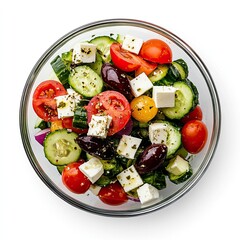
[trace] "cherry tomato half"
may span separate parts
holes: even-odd
[[[191,120],[202,120],[203,115],[202,112],[202,111],[199,105],[195,107],[196,108],[184,117],[181,120],[182,123],[186,123]]]
[[[102,187],[98,195],[101,201],[107,204],[112,205],[120,205],[124,203],[128,200],[127,196],[124,190],[118,181],[114,183],[110,184],[105,187]]]
[[[168,44],[163,41],[159,39],[151,39],[145,42],[144,42],[140,51],[139,55],[146,60],[157,63],[164,64],[171,63],[172,61],[172,53],[171,49]]]
[[[136,70],[135,74],[136,76],[144,72],[148,75],[157,67],[157,63],[151,63],[146,61],[141,57],[125,50],[120,47],[122,46],[118,43],[113,43],[110,48],[110,52],[112,60],[115,66],[120,69],[126,72],[130,72]]]
[[[85,193],[89,188],[91,184],[90,180],[79,170],[79,166],[85,162],[83,161],[78,161],[80,162],[76,162],[68,164],[66,167],[64,167],[62,174],[62,180],[64,184],[71,192],[79,194]]]
[[[130,72],[135,70],[139,68],[140,67],[140,63],[137,61],[136,60],[135,56],[129,52],[121,48],[121,45],[118,43],[114,43],[110,46],[110,50],[111,58],[115,66],[122,70],[126,72]]]
[[[148,75],[156,69],[158,65],[155,63],[150,62],[146,61],[139,56],[135,56],[137,57],[137,61],[139,61],[140,65],[140,66],[135,72],[135,76],[137,76],[143,72],[147,75]]]
[[[58,96],[65,95],[67,94],[67,92],[61,83],[57,81],[53,80],[46,80],[38,85],[34,92],[32,102],[33,108],[36,114],[42,119],[46,121],[50,122],[54,121],[58,119],[57,108],[56,100],[54,98]]]
[[[123,129],[129,120],[131,116],[131,113],[130,106],[127,99],[120,93],[116,91],[112,91],[110,90],[101,93],[92,98],[86,108],[87,110],[87,114],[88,122],[90,122],[92,117],[92,115],[101,114],[105,115],[109,115],[112,117],[112,121],[110,125],[110,127],[108,131],[108,136],[110,136],[114,134]]]
[[[143,95],[133,99],[130,104],[132,113],[132,117],[141,122],[145,122],[145,123],[149,121],[155,117],[158,111],[158,109],[156,108],[154,100],[147,96]]]
[[[192,121],[188,121],[183,127],[181,131],[182,135],[182,139],[183,147],[190,153],[195,154],[201,151],[205,145],[207,140],[208,135],[208,131],[206,126],[202,121],[198,120],[190,120]]]

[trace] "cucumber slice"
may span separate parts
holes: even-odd
[[[90,68],[96,72],[100,77],[101,75],[101,69],[103,64],[103,60],[100,54],[97,52],[96,55],[96,61],[93,63],[86,64],[90,67]]]
[[[188,75],[188,67],[185,61],[181,59],[180,59],[173,61],[169,68],[166,78],[174,82],[177,81],[183,80],[187,79]]]
[[[77,92],[82,95],[88,98],[90,98],[98,94],[102,91],[103,85],[103,81],[101,77],[94,71],[88,66],[84,65],[80,66],[79,66],[72,70],[72,71],[69,77],[69,83],[72,88]]]
[[[61,129],[56,131],[55,131],[47,135],[44,141],[44,152],[46,157],[49,161],[52,164],[57,166],[62,165],[66,165],[72,162],[76,162],[79,158],[81,153],[81,149],[77,143],[76,144],[75,140],[78,136],[76,133],[67,131],[66,129]]]
[[[51,126],[50,122],[47,122],[42,119],[38,117],[35,124],[34,128],[37,129],[38,128],[42,130],[48,128],[50,128],[50,124]]]
[[[87,112],[85,108],[80,106],[76,108],[74,113],[73,120],[73,124],[72,122],[73,127],[80,128],[84,128],[82,129],[88,128],[87,117]]]
[[[188,66],[186,62],[182,59],[177,59],[179,60],[176,60],[172,63],[179,72],[180,76],[182,80],[187,79],[188,75]]]
[[[193,107],[194,103],[194,94],[191,88],[186,82],[182,81],[178,81],[173,84],[173,88],[174,87],[177,89],[175,95],[175,106],[173,107],[165,108],[161,109],[165,116],[171,119],[180,119],[190,112]]]
[[[62,173],[66,165],[58,165],[60,166],[56,166],[59,173],[60,174],[62,175]]]
[[[181,145],[181,135],[180,130],[179,128],[174,126],[169,122],[167,121],[158,120],[155,122],[160,123],[162,123],[166,128],[167,136],[166,143],[165,143],[168,148],[167,153],[167,159],[171,158],[176,152],[180,147]]]
[[[70,72],[68,68],[65,64],[61,57],[58,55],[50,63],[56,75],[65,88],[68,88],[69,86],[68,79]]]
[[[90,43],[96,45],[97,49],[101,56],[104,62],[109,62],[111,61],[110,48],[111,44],[118,41],[108,36],[98,36],[90,41]]]
[[[177,184],[183,183],[184,182],[192,176],[193,172],[191,166],[189,170],[189,171],[186,172],[180,175],[175,175],[171,173],[169,175],[169,180],[174,183]]]
[[[149,78],[153,83],[158,81],[162,79],[167,75],[168,69],[169,67],[166,65],[160,65],[148,76]]]

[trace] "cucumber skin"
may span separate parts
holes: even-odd
[[[173,174],[169,174],[169,180],[175,184],[180,184],[184,182],[192,176],[193,172],[192,168],[190,167],[189,171],[182,174],[178,176]]]

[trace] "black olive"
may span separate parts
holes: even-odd
[[[161,166],[164,162],[166,158],[167,152],[167,146],[164,144],[152,144],[144,150],[144,151],[139,157],[136,163],[135,162],[135,167],[139,174],[143,174],[148,173],[155,170]]]
[[[112,143],[106,139],[102,139],[90,136],[80,136],[80,134],[76,140],[81,149],[94,156],[102,159],[111,160],[114,156],[114,148]]]
[[[107,63],[103,64],[101,71],[103,81],[108,85],[111,89],[116,90],[123,94],[128,100],[132,100],[133,96],[131,92],[131,88],[130,85],[129,80],[125,73],[119,69],[115,67],[111,64],[110,63]]]

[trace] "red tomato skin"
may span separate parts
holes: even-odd
[[[141,57],[151,62],[153,62],[161,64],[167,64],[172,62],[172,53],[171,49],[168,44],[163,41],[159,39],[150,39],[143,43],[142,47],[139,54]]]
[[[47,80],[45,81],[40,83],[35,90],[33,94],[33,98],[32,102],[33,108],[36,114],[42,119],[50,122],[54,121],[58,119],[57,112],[57,106],[56,102],[54,98],[58,96],[65,95],[67,94],[67,92],[61,83],[55,80]]]
[[[181,131],[182,135],[182,140],[183,146],[189,153],[194,154],[199,153],[204,147],[206,143],[208,135],[208,131],[206,125],[202,121],[198,120],[190,120],[192,121],[188,121],[183,127]]]
[[[196,108],[184,117],[181,120],[181,122],[185,124],[186,123],[191,120],[202,120],[203,115],[202,112],[202,111],[199,105],[195,107]]]
[[[137,56],[138,58],[139,64],[140,62],[140,66],[135,72],[135,76],[137,76],[144,72],[147,76],[148,75],[156,69],[158,65],[157,63],[149,62],[143,59],[139,56]]]
[[[121,48],[121,44],[117,43],[113,43],[110,47],[110,52],[112,61],[116,67],[126,72],[130,72],[135,70],[139,68],[140,66],[140,64],[133,55],[129,52]]]
[[[108,185],[106,187],[102,187],[98,195],[101,201],[109,205],[114,205],[114,206],[123,204],[124,203],[128,200],[127,196],[124,190],[120,184],[119,182],[115,182]]]
[[[88,123],[91,121],[92,115],[100,114],[104,114],[109,115],[112,117],[112,121],[110,125],[110,127],[108,131],[108,136],[111,136],[123,129],[125,127],[131,116],[131,110],[130,105],[128,101],[125,97],[125,96],[120,93],[116,91],[110,90],[101,93],[92,98],[86,108],[87,109],[87,113]]]
[[[78,194],[82,194],[86,192],[89,188],[91,184],[90,180],[80,171],[79,166],[85,162],[83,161],[78,161],[80,162],[76,162],[68,164],[64,169],[62,173],[62,181],[65,186],[72,192]]]

